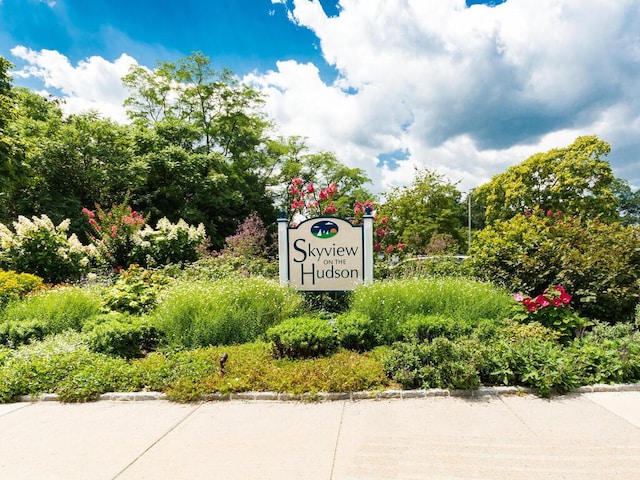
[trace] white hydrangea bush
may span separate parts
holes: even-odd
[[[203,223],[196,226],[190,225],[181,219],[176,223],[172,223],[165,217],[158,221],[155,229],[148,225],[134,234],[133,239],[135,253],[134,257],[138,259],[141,263],[150,267],[162,265],[190,262],[197,260],[199,247],[203,245],[206,239],[206,233]]]
[[[76,280],[89,271],[91,259],[95,254],[93,246],[86,246],[81,243],[75,234],[68,235],[70,220],[66,219],[56,226],[48,216],[44,215],[28,218],[24,216],[19,216],[17,221],[12,223],[13,230],[0,222],[0,268],[38,275],[43,278],[46,282],[57,283]]]

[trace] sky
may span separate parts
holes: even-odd
[[[210,57],[215,68],[227,68],[265,94],[265,113],[277,124],[277,135],[304,137],[311,151],[331,151],[347,166],[363,168],[372,180],[371,190],[378,193],[411,183],[417,167],[434,170],[466,192],[536,153],[567,146],[580,135],[596,135],[612,145],[608,159],[616,176],[627,180],[635,188],[640,188],[640,0],[139,0],[0,0],[0,54],[16,66],[12,73],[14,84],[63,98],[67,114],[94,109],[120,122],[127,121],[122,104],[127,95],[120,80],[135,63],[152,69],[158,61],[173,61],[199,50]]]

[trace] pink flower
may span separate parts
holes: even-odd
[[[314,183],[310,183],[307,187],[306,189],[307,193],[314,193],[315,189],[315,188],[313,184]]]
[[[405,244],[401,242],[397,244],[397,248],[401,250],[401,249],[405,248],[406,244]]]
[[[516,302],[523,302],[524,298],[524,296],[522,294],[518,293],[513,296],[513,297]]]
[[[304,182],[300,177],[297,177],[292,180],[292,184],[298,187],[302,186]]]
[[[294,185],[291,185],[289,189],[289,193],[294,196],[300,193],[299,189]]]
[[[326,190],[322,189],[321,189],[319,193],[319,198],[322,200],[327,200],[328,198],[328,194]]]
[[[95,215],[92,211],[88,210],[86,207],[82,209],[82,214],[83,214],[90,218],[94,218],[95,216]]]
[[[334,202],[331,202],[329,206],[326,207],[324,213],[327,214],[331,215],[336,213],[337,210],[335,206],[334,207]]]

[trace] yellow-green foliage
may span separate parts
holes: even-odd
[[[43,281],[40,277],[31,274],[23,273],[17,273],[13,271],[0,271],[0,306],[6,305],[9,301],[16,300],[40,287]]]

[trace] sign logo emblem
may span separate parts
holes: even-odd
[[[318,238],[323,239],[334,237],[338,233],[339,229],[337,224],[331,221],[319,221],[311,226],[311,233],[314,237]]]

